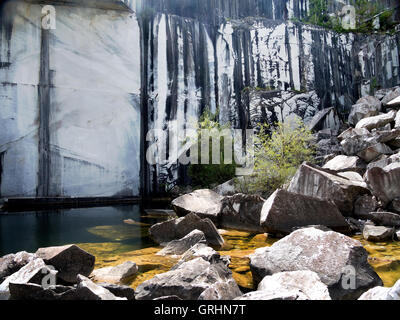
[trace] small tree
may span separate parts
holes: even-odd
[[[256,139],[255,154],[255,167],[252,179],[248,179],[248,188],[250,192],[257,193],[267,197],[277,189],[281,187],[291,179],[300,165],[305,161],[312,162],[315,152],[315,148],[311,145],[312,137],[311,131],[300,120],[295,123],[277,123],[275,127],[271,129],[268,125],[262,125],[260,131],[257,135]]]
[[[233,160],[231,164],[224,164],[225,157],[224,152],[224,138],[222,137],[220,141],[220,164],[190,164],[189,169],[189,177],[191,178],[193,187],[198,187],[209,188],[216,184],[223,183],[235,177],[235,172],[236,166]],[[218,118],[218,110],[214,115],[210,110],[206,109],[201,116],[199,122],[196,127],[197,133],[196,142],[198,142],[198,151],[199,159],[198,163],[201,163],[201,152],[208,152],[210,161],[212,158],[212,140],[210,136],[209,150],[201,150],[201,145],[202,137],[201,130],[217,130],[220,132],[230,128],[230,124],[221,125],[217,120]]]

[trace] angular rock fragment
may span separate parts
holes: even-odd
[[[365,179],[369,188],[376,197],[383,202],[384,206],[396,198],[400,197],[400,162],[396,162],[398,163],[393,163],[383,168],[375,167],[368,170],[365,175]]]
[[[154,225],[150,228],[149,232],[154,241],[160,244],[165,244],[173,240],[181,239],[192,231],[197,229],[203,232],[206,238],[207,243],[212,246],[219,248],[223,247],[224,241],[217,229],[211,220],[207,218],[203,219],[199,218],[195,213],[189,213],[184,217],[163,222]]]
[[[357,199],[354,204],[354,214],[357,216],[361,216],[364,214],[368,214],[371,212],[375,212],[379,205],[378,202],[375,197],[366,194],[357,198]]]
[[[369,194],[369,190],[365,188],[365,184],[357,181],[352,181],[329,172],[324,169],[305,163],[300,166],[300,167],[290,183],[288,190],[290,192],[297,193],[329,201],[333,201],[343,215],[351,215],[353,211],[353,204],[357,197],[364,194]]]
[[[265,201],[266,200],[257,195],[241,194],[237,194],[225,197],[222,201],[222,209],[218,224],[219,227],[253,232],[261,232],[260,220],[261,210]]]
[[[390,112],[376,116],[365,118],[359,121],[356,126],[356,129],[364,128],[370,130],[374,129],[375,128],[379,128],[384,126],[387,124],[395,121],[396,113],[396,111],[392,110]]]
[[[38,284],[30,283],[9,283],[10,296],[10,300],[28,300],[32,301],[37,300],[41,301],[68,300],[78,300],[75,293],[76,289],[74,287],[58,285],[46,288],[45,288]]]
[[[389,288],[387,288],[379,286],[371,289],[363,294],[359,299],[360,300],[400,300],[400,280],[398,280],[394,285],[393,287]]]
[[[272,233],[289,234],[294,228],[303,226],[316,225],[323,225],[338,231],[349,232],[349,227],[341,213],[333,203],[328,201],[315,198],[278,189],[268,199],[265,203],[262,210],[260,223],[265,232]]]
[[[10,283],[21,284],[33,283],[36,284],[41,284],[43,278],[47,275],[53,274],[55,280],[57,272],[51,269],[46,265],[42,259],[38,258],[31,261],[23,267],[16,272],[6,278],[0,285],[0,300],[7,300],[10,296],[9,285]]]
[[[135,300],[135,290],[132,288],[128,286],[124,285],[119,285],[107,283],[98,283],[97,285],[101,286],[109,291],[117,297],[121,298],[125,298],[128,300]]]
[[[366,162],[368,163],[376,159],[380,156],[384,154],[385,155],[389,155],[393,154],[393,153],[392,149],[385,144],[381,143],[377,143],[377,144],[372,145],[358,152],[357,155]]]
[[[398,87],[396,87],[394,88],[386,94],[382,100],[382,104],[386,107],[392,107],[397,108],[395,107],[400,107],[400,103],[396,102],[393,103],[389,105],[389,103],[400,96],[400,88]]]
[[[331,300],[327,286],[323,283],[321,281],[318,275],[314,272],[306,270],[300,270],[302,271],[283,272],[275,274],[271,276],[267,276],[258,284],[258,291],[270,292],[271,296],[276,296],[280,294],[284,296],[289,296],[292,291],[297,291],[297,294],[301,300]]]
[[[94,270],[91,275],[95,281],[101,282],[105,282],[115,284],[121,283],[128,278],[134,276],[138,271],[137,264],[131,261],[127,261],[122,264],[116,266],[110,267],[106,267]]]
[[[36,258],[36,255],[23,251],[22,251],[15,254],[11,254],[4,256],[0,259],[0,283],[7,277],[12,274],[16,272],[31,261]]]
[[[382,226],[374,226],[366,225],[364,228],[363,232],[363,236],[365,240],[375,242],[380,242],[389,240],[393,240],[394,234],[394,230],[393,228],[389,228]]]
[[[365,173],[366,167],[366,163],[359,158],[360,157],[354,156],[338,155],[326,163],[323,167],[325,169],[333,170],[338,172],[353,171],[357,172],[361,174]]]
[[[184,237],[178,240],[174,240],[168,243],[165,248],[164,248],[156,254],[158,255],[181,255],[195,245],[200,242],[206,243],[206,239],[204,233],[198,230],[194,230],[188,234]]]
[[[63,246],[41,248],[37,250],[36,255],[40,258],[44,260],[46,264],[53,266],[58,270],[57,277],[69,283],[76,283],[78,274],[85,276],[89,276],[94,269],[95,257],[82,249],[75,245],[67,245]]]
[[[368,103],[358,103],[354,105],[351,107],[351,111],[348,120],[350,125],[356,126],[355,125],[362,119],[378,115],[379,113],[381,103],[380,101],[376,99],[379,103],[379,107],[376,105],[372,105]]]
[[[101,286],[96,284],[89,279],[81,275],[78,275],[77,278],[78,283],[77,288],[75,293],[78,300],[128,300],[125,298],[121,298],[117,297],[108,290]]]
[[[206,292],[202,297],[211,299],[216,298],[219,300],[231,300],[242,294],[239,289],[236,283],[233,279],[230,270],[226,267],[220,264],[215,265],[201,258],[197,258],[182,264],[177,268],[165,273],[159,274],[149,280],[144,282],[137,287],[135,295],[136,300],[150,300],[161,297],[168,296],[176,296],[184,300],[198,300],[204,292]]]
[[[317,273],[323,283],[327,285],[332,299],[356,299],[364,292],[370,288],[377,286],[382,285],[382,281],[372,268],[368,263],[368,254],[360,242],[352,239],[344,235],[331,231],[326,232],[313,228],[307,228],[295,231],[288,236],[275,243],[270,247],[262,250],[257,250],[254,254],[250,256],[250,265],[254,281],[259,281],[265,276],[287,271],[309,270]],[[347,285],[348,277],[350,273],[353,278],[352,285]]]
[[[183,195],[173,200],[171,204],[177,215],[181,217],[186,215],[189,213],[194,213],[201,218],[208,218],[215,222],[216,222],[221,211],[221,201],[223,197],[212,190],[206,189],[201,190],[197,190],[191,193]]]

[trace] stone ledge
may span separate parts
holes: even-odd
[[[136,11],[136,0],[83,0],[85,1],[79,0],[21,0],[22,2],[26,2],[35,4],[52,5],[61,5],[76,6],[96,8],[98,9],[113,10],[126,11],[131,12]]]

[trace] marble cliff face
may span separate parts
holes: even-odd
[[[308,122],[320,109],[334,107],[340,116],[346,117],[350,107],[373,83],[385,88],[400,84],[399,65],[399,51],[400,35],[365,35],[341,34],[291,21],[306,15],[308,0],[148,0],[107,0],[75,1],[31,1],[3,1],[0,13],[0,197],[27,196],[31,197],[62,196],[133,196],[159,190],[161,183],[185,183],[185,169],[175,164],[149,166],[144,158],[148,145],[144,140],[149,129],[162,129],[167,133],[157,137],[163,147],[171,140],[166,129],[173,127],[182,130],[205,109],[218,110],[221,122],[230,122],[234,128],[251,128],[258,119],[283,120],[294,114]],[[42,6],[51,3],[56,9],[56,30],[46,30],[41,27]],[[289,103],[260,107],[261,96],[250,88],[269,88],[262,91],[267,100],[288,95]],[[292,97],[289,93],[296,93],[301,96]]]

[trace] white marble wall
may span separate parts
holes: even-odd
[[[51,77],[49,122],[51,159],[50,186],[49,196],[111,196],[116,195],[133,196],[139,194],[140,146],[140,35],[138,23],[134,14],[126,12],[56,5],[56,30],[50,30],[49,59]],[[0,126],[2,131],[0,135],[0,152],[5,152],[1,185],[1,197],[35,196],[38,182],[38,138],[39,120],[38,93],[41,39],[41,5],[11,2],[2,10],[12,21],[12,32],[10,40],[6,39],[6,30],[2,29],[0,62],[9,62],[9,66],[0,69]]]

